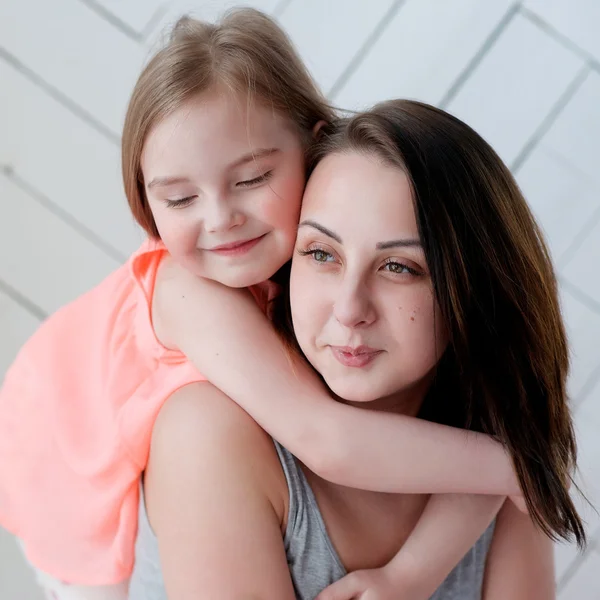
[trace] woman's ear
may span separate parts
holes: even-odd
[[[312,130],[312,133],[314,140],[318,140],[320,136],[322,128],[328,123],[324,120],[319,120],[314,126]]]

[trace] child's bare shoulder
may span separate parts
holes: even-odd
[[[234,302],[239,307],[239,298],[245,296],[253,302],[250,292],[245,288],[231,288],[212,280],[194,274],[179,264],[167,254],[162,261],[157,272],[152,301],[152,317],[155,334],[162,344],[169,348],[178,349],[177,341],[178,337],[177,330],[186,327],[187,319],[193,318],[197,321],[204,316],[216,315],[230,302]]]

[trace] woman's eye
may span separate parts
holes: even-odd
[[[323,250],[316,249],[311,251],[314,260],[318,262],[328,262],[331,260],[333,260],[333,256],[329,253]]]
[[[182,208],[188,205],[194,200],[195,196],[191,196],[178,199],[166,199],[166,203],[169,208]]]
[[[273,171],[268,171],[252,179],[241,181],[236,184],[236,186],[241,187],[251,187],[263,183],[271,178]]]
[[[303,250],[298,250],[298,253],[302,256],[310,256],[313,261],[320,263],[324,263],[335,262],[335,257],[329,252],[325,250],[317,248],[309,249]]]
[[[419,275],[418,271],[402,263],[394,261],[390,261],[385,264],[383,268],[387,271],[396,274],[405,274],[407,273],[413,275]]]

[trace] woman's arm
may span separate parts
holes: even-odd
[[[505,503],[498,516],[493,539],[487,559],[483,590],[483,600],[551,600],[555,600],[555,586],[553,545],[550,539],[535,527],[529,516],[522,513],[510,502]]]
[[[267,431],[317,474],[339,484],[378,491],[410,493],[473,493],[503,495],[520,495],[520,490],[510,460],[501,445],[484,435],[430,423],[420,419],[353,408],[333,401],[322,383],[303,360],[286,353],[281,340],[248,292],[225,287],[215,282],[199,278],[172,264],[169,268],[173,272],[163,278],[155,294],[155,307],[165,328],[167,341],[181,350],[210,381],[241,406]]]
[[[150,521],[158,539],[163,576],[169,600],[217,599],[222,600],[294,600],[294,593],[282,540],[281,517],[285,503],[285,479],[278,462],[272,441],[243,411],[209,383],[199,383],[182,388],[171,397],[161,411],[154,428],[150,458],[145,480],[146,502]]]

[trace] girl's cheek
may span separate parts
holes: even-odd
[[[275,226],[282,226],[288,228],[293,228],[294,238],[295,238],[296,227],[299,220],[302,195],[301,190],[291,189],[276,191],[268,201],[263,203],[261,208],[262,214],[262,220]]]

